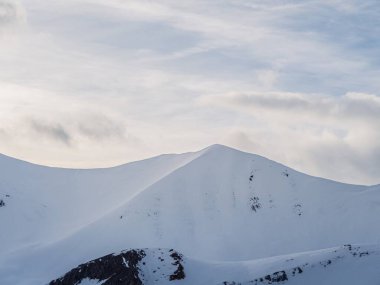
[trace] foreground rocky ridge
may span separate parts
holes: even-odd
[[[151,284],[152,281],[156,282],[160,280],[170,281],[181,280],[185,278],[184,267],[182,263],[182,255],[172,249],[168,250],[159,249],[155,250],[141,249],[136,250],[128,250],[124,251],[119,254],[110,254],[78,266],[67,273],[62,277],[49,283],[49,285],[75,285],[83,282],[92,280],[94,284],[113,285],[119,284],[132,285],[138,285]]]
[[[363,284],[376,284],[366,282],[367,278],[380,281],[380,272],[373,274],[367,272],[361,267],[368,268],[367,262],[377,261],[375,265],[380,269],[380,252],[379,247],[371,246],[363,246],[343,245],[345,246],[314,252],[310,252],[289,256],[285,256],[248,262],[208,263],[189,259],[172,249],[137,249],[127,250],[117,254],[111,254],[80,265],[67,273],[62,277],[49,283],[49,285],[134,285],[185,284],[243,285],[256,284],[254,285],[273,284],[308,284],[353,284],[345,281],[362,276]]]

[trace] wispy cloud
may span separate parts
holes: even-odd
[[[42,138],[40,137],[47,137],[54,140],[61,142],[67,145],[70,145],[71,136],[69,135],[68,131],[63,128],[61,124],[50,125],[33,120],[30,120],[31,129],[37,133],[40,139]]]
[[[199,103],[218,105],[239,110],[246,111],[254,115],[256,111],[283,113],[295,120],[299,120],[300,116],[304,120],[313,120],[317,119],[325,122],[330,120],[339,121],[345,119],[377,124],[380,119],[380,97],[372,94],[358,93],[351,92],[341,96],[324,96],[316,94],[310,94],[283,92],[263,92],[261,93],[230,93],[221,95],[205,96],[199,99]]]

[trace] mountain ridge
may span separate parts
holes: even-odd
[[[196,151],[192,151],[181,153],[167,153],[154,156],[146,158],[139,160],[122,163],[107,167],[81,168],[73,168],[67,167],[51,166],[33,162],[26,159],[17,158],[0,152],[0,160],[5,159],[14,163],[22,164],[44,168],[48,169],[52,169],[72,171],[87,171],[108,170],[122,168],[131,165],[164,157],[182,155],[188,155],[207,152],[211,151],[215,151],[228,150],[247,154],[256,156],[278,164],[295,171],[309,176],[343,184],[359,186],[370,187],[376,187],[380,186],[380,183],[371,185],[360,184],[343,182],[336,180],[327,178],[320,176],[312,175],[302,171],[295,169],[284,164],[255,153],[250,153],[250,152],[241,150],[236,148],[221,144],[212,144],[200,150]]]
[[[380,244],[380,231],[374,226],[380,213],[380,192],[377,187],[351,185],[307,175],[260,156],[219,145],[213,145],[200,151],[181,154],[164,155],[108,169],[83,170],[37,167],[31,164],[16,163],[7,168],[8,159],[0,160],[0,199],[5,203],[0,209],[0,222],[7,230],[0,233],[0,284],[23,284],[21,279],[35,280],[30,285],[46,283],[63,274],[78,264],[127,248],[174,248],[188,257],[206,261],[215,260],[219,262],[253,260],[338,246],[344,244]],[[26,272],[19,277],[20,268]]]
[[[63,276],[50,282],[49,285],[96,284],[113,285],[123,280],[127,284],[167,284],[177,282],[181,284],[196,284],[201,285],[205,284],[223,285],[252,284],[260,285],[265,284],[305,284],[303,279],[307,278],[307,284],[321,284],[317,274],[325,274],[325,285],[335,284],[334,279],[344,278],[348,280],[353,280],[357,283],[368,284],[369,280],[376,280],[371,263],[366,259],[370,258],[380,262],[380,247],[373,245],[355,245],[347,244],[343,246],[308,252],[304,252],[270,258],[240,262],[207,262],[188,258],[172,249],[133,249],[125,250],[119,253],[114,253],[82,264],[68,272]],[[354,264],[346,265],[345,272],[339,272],[339,266],[349,261]]]

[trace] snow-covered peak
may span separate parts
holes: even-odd
[[[0,157],[0,223],[7,231],[0,231],[0,284],[21,284],[20,268],[37,281],[29,284],[41,284],[63,274],[76,265],[127,248],[174,248],[193,259],[228,261],[242,261],[333,247],[348,243],[367,244],[379,244],[380,230],[375,226],[380,215],[380,191],[375,187],[369,187],[350,185],[305,175],[268,159],[220,145],[214,145],[200,151],[191,153],[164,155],[107,169],[76,170],[44,167],[22,162],[6,157]]]

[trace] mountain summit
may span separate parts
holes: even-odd
[[[118,253],[130,249],[144,249],[150,264],[161,248],[174,249],[181,253],[196,268],[209,261],[228,262],[235,261],[238,268],[250,260],[250,270],[255,271],[255,260],[267,260],[258,267],[264,275],[267,263],[270,269],[283,268],[281,261],[275,267],[271,262],[275,256],[290,256],[299,252],[318,251],[350,244],[379,244],[380,229],[376,226],[380,212],[380,186],[367,187],[345,184],[306,175],[260,156],[243,152],[220,145],[214,145],[198,152],[179,154],[164,155],[107,169],[78,170],[45,167],[23,162],[6,157],[0,157],[0,222],[5,230],[0,232],[0,284],[46,284],[77,266],[114,252]],[[260,280],[260,275],[248,275],[247,280],[225,279],[217,281],[248,281],[255,276]],[[162,284],[147,280],[144,284]],[[307,257],[295,257],[307,262]],[[320,262],[328,262],[323,255]],[[377,248],[368,251],[378,252]],[[206,282],[192,284],[210,284]]]

